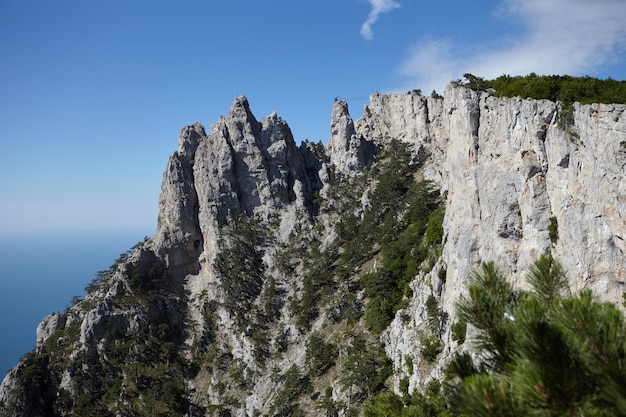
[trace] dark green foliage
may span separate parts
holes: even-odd
[[[448,369],[461,380],[456,387],[453,403],[458,412],[478,416],[548,415],[553,416],[590,415],[594,416],[626,415],[626,326],[623,315],[614,304],[594,302],[590,290],[583,290],[578,296],[565,298],[566,282],[562,268],[548,255],[543,255],[529,271],[528,279],[533,291],[515,293],[491,264],[485,264],[481,271],[472,275],[469,297],[459,303],[460,316],[477,329],[478,335],[475,341],[482,361],[476,365],[467,354],[457,356]]]
[[[280,317],[282,308],[284,303],[283,297],[286,291],[278,285],[273,277],[271,277],[266,280],[262,296],[262,314],[265,320],[272,322]]]
[[[556,244],[558,240],[559,235],[558,234],[558,223],[556,217],[550,217],[549,219],[550,223],[548,227],[549,237],[552,244]]]
[[[441,352],[443,348],[442,341],[438,337],[434,336],[430,336],[421,339],[422,348],[420,352],[422,356],[427,362],[432,363],[436,360],[438,356]]]
[[[335,272],[335,285],[343,286],[344,291],[352,292],[350,281],[366,261],[380,254],[381,265],[377,271],[361,276],[360,285],[367,297],[365,319],[368,329],[377,333],[386,328],[411,292],[408,284],[418,273],[424,261],[428,258],[432,248],[441,244],[443,239],[442,225],[444,212],[439,193],[429,181],[415,181],[415,175],[425,157],[412,149],[411,145],[397,140],[390,140],[379,153],[361,177],[347,180],[337,185],[336,198],[343,214],[337,225],[338,242],[340,257],[336,259],[330,259],[322,265],[327,269],[330,264]],[[316,298],[304,296],[318,293],[307,273],[304,282],[303,295],[298,306],[300,328],[305,328],[317,315]],[[338,307],[331,312],[331,317],[341,319],[347,316],[352,320],[360,316],[359,307],[354,303],[337,302]],[[369,203],[360,217],[356,215],[360,207],[361,195],[368,183],[375,186],[368,193]],[[325,277],[318,272],[315,276]]]
[[[557,114],[557,119],[556,119],[558,127],[563,130],[570,131],[575,124],[574,111],[573,107],[568,106],[559,110]]]
[[[445,210],[444,206],[439,206],[429,215],[428,220],[427,226],[424,237],[426,242],[425,242],[428,246],[442,243],[443,235],[443,222],[444,218]]]
[[[367,305],[365,320],[368,328],[374,332],[378,333],[385,329],[390,323],[393,318],[402,298],[402,289],[398,289],[395,280],[388,274],[378,272],[364,275],[361,282],[366,294],[370,299]]]
[[[385,388],[385,382],[392,372],[391,362],[380,345],[372,343],[368,343],[362,336],[357,335],[353,335],[347,349],[347,354],[342,366],[342,371],[343,377],[341,382],[345,389],[356,388],[355,398],[363,398],[370,397]]]
[[[225,307],[234,317],[238,325],[243,329],[249,322],[249,313],[254,302],[261,292],[265,278],[265,266],[262,259],[262,248],[266,235],[257,220],[240,215],[232,218],[229,224],[222,230],[230,235],[230,242],[222,241],[220,246],[222,250],[217,254],[214,263],[215,268],[222,278],[221,282],[225,297]]]
[[[490,82],[481,77],[478,77],[469,73],[467,73],[462,76],[468,81],[465,84],[465,86],[475,91],[481,92],[485,90],[490,87]]]
[[[335,361],[338,354],[338,349],[333,343],[327,342],[317,333],[314,333],[310,336],[306,351],[306,362],[309,368],[310,374],[315,377],[322,375],[331,367],[335,364]]]
[[[108,409],[115,403],[121,410],[139,415],[146,412],[150,415],[163,415],[182,416],[188,406],[183,375],[187,361],[177,352],[184,336],[178,330],[183,325],[172,326],[178,319],[181,306],[165,298],[157,297],[150,300],[151,305],[146,307],[152,319],[150,323],[144,322],[139,326],[139,331],[131,331],[127,322],[120,317],[108,317],[102,343],[103,351],[97,351],[94,344],[70,369],[79,397],[79,402],[84,406],[76,405],[75,411],[87,413],[96,404]],[[125,405],[117,403],[120,397],[129,399]]]
[[[623,314],[615,305],[608,303],[601,303],[594,301],[590,290],[583,290],[577,298],[566,299],[561,303],[563,316],[559,318],[558,324],[564,328],[566,340],[580,357],[580,361],[584,366],[583,371],[579,375],[586,376],[598,386],[599,390],[599,397],[622,415],[626,415],[626,327]]]
[[[317,318],[319,313],[318,306],[321,299],[330,295],[336,287],[333,275],[332,265],[335,257],[331,251],[320,252],[318,245],[313,245],[304,262],[303,288],[300,296],[292,308],[296,315],[297,323],[299,328],[308,330],[312,321]]]
[[[281,315],[281,310],[284,304],[284,298],[285,290],[277,284],[275,279],[270,276],[265,281],[258,305],[255,305],[250,311],[248,325],[245,331],[246,336],[248,336],[254,345],[255,358],[259,364],[263,364],[267,358],[272,355],[270,342],[271,336],[271,326]]]
[[[24,412],[28,410],[34,410],[35,415],[54,415],[52,403],[54,399],[53,378],[48,369],[50,359],[48,354],[31,352],[23,356],[24,364],[17,370],[18,386],[14,394],[22,398],[25,404],[18,405],[19,409],[11,410],[14,412]]]
[[[344,405],[342,402],[337,402],[332,399],[332,387],[328,387],[325,391],[324,396],[317,402],[316,407],[319,411],[321,411],[325,417],[339,417],[339,412],[343,409]]]
[[[168,270],[164,263],[158,261],[155,256],[155,259],[147,265],[145,263],[141,264],[130,264],[127,271],[127,275],[131,289],[135,290],[141,293],[145,294],[163,287],[167,283],[169,276]]]
[[[97,272],[95,276],[89,284],[85,288],[85,293],[89,294],[98,290],[102,285],[105,282],[109,279],[112,274],[112,270],[102,270]]]
[[[187,364],[179,352],[184,337],[182,333],[185,304],[178,298],[166,293],[152,293],[149,297],[142,296],[133,298],[133,317],[136,327],[131,331],[130,316],[119,313],[104,314],[93,324],[84,350],[74,351],[80,335],[80,321],[75,320],[63,328],[56,330],[37,351],[27,354],[17,376],[18,390],[16,397],[24,400],[32,410],[32,415],[52,416],[69,415],[85,416],[92,415],[103,416],[126,415],[182,416],[189,407],[184,380]],[[67,371],[71,377],[72,394],[61,387],[62,375]],[[20,411],[30,410],[21,404]],[[72,352],[80,353],[69,357]]]
[[[410,289],[408,285],[418,273],[420,266],[428,256],[429,248],[442,243],[442,236],[443,206],[438,206],[438,194],[429,182],[413,182],[402,197],[400,206],[407,206],[407,210],[401,219],[389,218],[385,224],[394,224],[394,229],[382,227],[383,231],[388,230],[381,238],[382,245],[381,249],[382,265],[378,271],[364,275],[361,280],[361,284],[369,301],[367,306],[365,318],[368,329],[378,333],[388,326],[398,309],[402,308],[404,296],[410,296]]]
[[[413,374],[414,370],[414,366],[412,357],[409,355],[405,355],[404,360],[405,358],[405,362],[407,369],[408,374]]]
[[[330,318],[336,323],[338,323],[343,320],[346,320],[347,324],[353,324],[357,322],[362,315],[362,303],[353,291],[348,293],[342,294],[338,301],[334,303],[329,313]]]
[[[443,99],[443,96],[442,96],[435,91],[437,90],[433,90],[431,93],[431,97],[435,99]]]
[[[137,250],[141,249],[148,240],[149,238],[146,236],[143,241],[141,241],[134,245],[132,248],[125,252],[120,254],[118,258],[115,261],[108,269],[104,270],[98,271],[95,276],[92,280],[85,288],[87,294],[91,293],[97,290],[104,284],[108,282],[118,267],[120,265],[127,261],[130,256]]]
[[[527,276],[528,283],[532,286],[532,290],[535,296],[540,303],[547,306],[555,306],[567,290],[567,278],[561,265],[555,259],[550,256],[541,256],[534,264],[530,266]]]
[[[364,406],[364,417],[378,417],[397,416],[401,416],[404,408],[404,403],[401,397],[393,393],[385,392],[378,395],[367,400]]]
[[[446,394],[440,382],[436,380],[430,380],[424,393],[416,392],[410,394],[406,394],[402,397],[390,392],[381,393],[368,399],[364,405],[364,417],[387,417],[391,416],[402,417],[452,417],[453,413],[448,408]]]
[[[475,341],[477,347],[486,353],[486,361],[493,370],[500,371],[511,361],[514,350],[514,341],[513,332],[515,323],[508,318],[517,306],[518,296],[513,290],[509,283],[505,281],[493,262],[489,262],[482,265],[480,271],[473,272],[470,276],[469,298],[461,300],[458,306],[459,318],[481,330]]]
[[[399,391],[405,396],[409,395],[409,386],[410,384],[409,377],[403,377],[399,382]]]
[[[307,376],[302,374],[297,366],[293,365],[285,374],[283,377],[282,389],[277,394],[270,408],[269,415],[277,417],[288,416],[294,416],[298,406],[297,401],[299,397],[308,391],[310,386],[310,382]]]
[[[452,338],[460,344],[463,344],[465,341],[467,329],[467,322],[466,322],[462,320],[456,322],[451,326]]]
[[[414,182],[413,175],[419,166],[413,160],[409,145],[393,139],[378,155],[378,163],[372,166],[368,174],[377,181],[376,187],[369,195],[370,204],[363,215],[362,222],[351,213],[344,215],[338,230],[342,243],[350,243],[344,246],[344,251],[341,256],[342,262],[352,265],[370,257],[375,249],[376,243],[394,241],[398,234],[401,218],[399,211],[410,207],[407,194]]]
[[[426,302],[427,318],[427,322],[430,332],[438,337],[442,331],[447,321],[448,315],[439,307],[435,298],[431,293],[428,298]]]
[[[533,73],[527,76],[513,76],[503,75],[493,80],[488,80],[469,74],[464,75],[467,81],[465,85],[469,88],[479,91],[494,89],[497,96],[510,97],[520,96],[524,98],[543,99],[562,102],[566,107],[576,102],[583,104],[602,103],[617,103],[626,104],[626,81],[621,81],[610,79],[602,80],[591,77],[575,77],[564,75],[539,76]]]
[[[421,345],[421,356],[428,362],[433,363],[441,352],[443,347],[441,336],[449,315],[439,308],[435,298],[432,294],[427,298],[426,305],[427,318],[426,320],[428,327],[422,336],[420,341]]]
[[[62,374],[68,366],[69,360],[67,356],[69,353],[68,349],[78,338],[77,324],[73,324],[63,329],[59,329],[49,336],[43,346],[24,355],[22,359],[23,363],[17,368],[16,387],[12,392],[13,402],[9,404],[4,404],[9,415],[26,415],[54,416],[61,415],[72,407],[73,402],[68,392],[59,388]]]

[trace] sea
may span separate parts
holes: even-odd
[[[54,312],[62,312],[70,305],[74,296],[82,297],[86,294],[84,289],[92,280],[98,271],[108,269],[120,255],[148,236],[152,235],[153,231],[141,231],[28,234],[0,235],[0,381],[25,353],[30,352],[36,345],[36,328],[44,317]]]

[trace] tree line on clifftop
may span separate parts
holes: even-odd
[[[613,103],[626,104],[626,81],[621,81],[610,78],[603,80],[589,76],[577,77],[566,75],[538,75],[534,73],[524,76],[518,76],[502,75],[490,81],[468,73],[464,74],[465,82],[460,80],[456,82],[476,91],[490,91],[497,97],[517,97],[537,99],[547,99],[555,102],[559,101],[566,106],[570,106],[576,102],[583,104],[604,103],[609,104]]]

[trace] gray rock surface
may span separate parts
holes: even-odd
[[[601,299],[620,304],[624,290],[626,260],[624,246],[624,233],[626,224],[625,175],[626,105],[575,105],[572,125],[563,126],[560,120],[564,111],[559,104],[544,100],[479,96],[475,92],[451,84],[446,88],[442,107],[428,113],[428,118],[437,124],[427,129],[432,143],[426,144],[424,132],[404,139],[426,146],[433,157],[424,173],[448,191],[444,224],[445,244],[439,266],[446,269],[446,281],[443,285],[437,280],[438,267],[420,284],[416,281],[415,296],[408,310],[413,320],[407,325],[397,318],[387,333],[387,350],[399,370],[405,355],[414,355],[419,342],[419,327],[425,318],[424,303],[433,288],[441,288],[434,293],[453,323],[456,302],[465,292],[468,274],[483,261],[495,261],[515,285],[525,287],[524,276],[529,265],[543,253],[550,252],[563,264],[571,280],[569,284],[572,292],[589,287]],[[384,107],[369,117],[390,121],[389,131],[408,124],[403,117],[383,117],[378,114],[403,114],[407,106],[407,96],[391,96],[386,98]],[[438,376],[456,345],[448,333],[446,349],[439,364],[431,373],[410,375],[412,386],[421,385],[432,376]],[[558,226],[558,239],[551,238],[549,228],[552,221]],[[423,106],[415,120],[424,120]]]
[[[457,346],[450,333],[450,324],[455,321],[455,303],[465,294],[468,274],[483,261],[495,261],[515,285],[525,287],[524,275],[529,265],[543,253],[551,251],[567,270],[572,291],[590,287],[600,299],[620,304],[626,279],[626,105],[576,105],[571,115],[556,102],[515,98],[498,98],[468,90],[453,83],[446,88],[443,98],[424,97],[419,94],[374,94],[359,121],[352,121],[346,102],[338,99],[331,110],[330,139],[325,153],[308,141],[298,147],[286,122],[274,113],[257,121],[245,97],[236,98],[227,115],[211,126],[208,132],[198,123],[182,128],[176,152],[170,157],[162,180],[157,231],[112,273],[109,283],[63,314],[46,317],[36,331],[39,350],[55,331],[80,323],[80,339],[72,354],[76,358],[87,344],[102,336],[111,322],[133,330],[151,317],[177,310],[172,298],[146,312],[132,307],[121,309],[114,303],[130,291],[127,268],[150,269],[153,265],[168,267],[171,290],[185,294],[187,317],[171,316],[172,324],[192,323],[184,345],[192,346],[204,331],[207,300],[224,300],[222,283],[213,268],[214,259],[231,237],[224,230],[233,214],[253,215],[264,229],[272,231],[278,244],[301,241],[304,248],[315,231],[323,246],[335,239],[334,224],[339,215],[329,192],[333,176],[348,178],[358,176],[375,156],[376,150],[395,138],[413,145],[415,158],[423,162],[422,176],[434,182],[445,196],[444,243],[442,253],[430,273],[416,277],[411,284],[414,294],[407,308],[399,313],[382,338],[396,370],[395,387],[403,376],[409,376],[410,388],[423,386],[431,377],[440,377],[446,362],[455,351],[472,346]],[[284,372],[295,364],[304,366],[306,340],[288,316],[272,331],[281,332],[295,347],[264,369],[258,365],[251,339],[243,333],[225,308],[216,307],[218,347],[228,351],[239,368],[257,379],[242,400],[239,415],[252,415],[255,410],[267,410],[275,384],[268,375],[272,366]],[[444,350],[437,364],[425,364],[419,353],[428,297],[433,295],[450,319],[443,331]],[[263,266],[284,290],[286,298],[293,297],[303,284],[281,271],[278,247],[263,247]],[[219,401],[216,376],[202,372],[188,381],[189,391],[206,404]],[[0,401],[8,401],[20,363],[0,385]],[[350,395],[336,386],[332,398],[346,401]],[[312,327],[317,331],[326,324],[323,311]],[[70,391],[71,375],[66,372],[61,385]],[[369,204],[367,192],[358,197],[363,206]],[[408,357],[415,363],[409,375]],[[318,210],[322,201],[327,211]],[[549,232],[553,224],[558,234]]]
[[[328,145],[328,155],[337,175],[343,177],[347,177],[359,173],[373,157],[377,149],[376,144],[376,138],[370,137],[367,138],[361,135],[356,133],[354,123],[349,113],[347,103],[343,100],[336,100],[333,107],[331,118],[331,135]]]

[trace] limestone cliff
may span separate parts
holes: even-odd
[[[351,120],[346,102],[338,99],[333,106],[328,147],[306,142],[298,147],[287,124],[274,113],[257,122],[245,97],[236,98],[229,112],[206,131],[200,123],[184,127],[179,136],[177,150],[169,160],[163,178],[157,229],[153,237],[137,245],[94,283],[86,298],[62,313],[47,317],[37,329],[37,347],[8,374],[0,388],[0,411],[17,416],[70,414],[68,410],[95,410],[103,415],[141,415],[151,403],[155,415],[289,415],[297,408],[315,414],[323,405],[343,414],[361,404],[375,381],[346,378],[355,370],[351,360],[361,345],[372,351],[383,347],[394,368],[388,380],[395,390],[407,376],[411,387],[420,388],[431,378],[439,378],[452,353],[472,346],[458,346],[449,329],[456,319],[455,304],[465,290],[468,273],[484,260],[496,261],[515,284],[524,288],[523,273],[543,253],[552,252],[569,273],[571,291],[589,287],[602,299],[618,303],[624,291],[626,240],[626,105],[575,105],[573,112],[551,101],[495,97],[451,83],[441,99],[416,94],[373,94],[359,121]],[[362,313],[369,300],[361,278],[382,268],[381,242],[370,242],[350,224],[367,231],[369,216],[380,202],[382,172],[394,159],[384,152],[399,141],[407,145],[412,171],[403,174],[411,181],[429,180],[440,196],[435,202],[445,208],[442,239],[425,256],[409,285],[412,290],[391,323],[381,334],[366,329]],[[445,315],[439,334],[445,348],[435,361],[425,361],[420,352],[431,299]],[[385,212],[399,229],[407,226],[402,216],[412,208],[403,204]],[[383,372],[385,360],[372,355],[372,370]],[[25,382],[25,375],[37,375],[38,386]],[[350,252],[355,248],[366,248],[361,255]]]
[[[513,98],[497,98],[449,84],[442,101],[408,95],[396,96],[373,96],[370,110],[361,125],[364,132],[377,130],[379,135],[397,135],[403,131],[413,132],[410,138],[428,149],[432,158],[423,173],[447,190],[446,213],[444,222],[445,242],[439,266],[446,271],[444,284],[434,270],[423,284],[416,284],[415,296],[409,308],[412,321],[407,325],[396,319],[387,333],[387,351],[398,368],[406,354],[414,355],[419,341],[419,326],[425,319],[424,302],[432,290],[453,322],[455,317],[455,303],[463,292],[469,272],[482,261],[493,260],[508,272],[512,281],[524,287],[523,276],[529,265],[543,253],[550,252],[561,261],[571,278],[570,287],[572,291],[590,287],[602,299],[620,303],[623,294],[626,262],[624,247],[624,228],[626,224],[625,176],[626,152],[624,146],[626,119],[624,105],[576,105],[570,120],[564,121],[567,110],[550,101]],[[420,111],[412,118],[404,117],[404,109],[418,107],[413,101],[422,102]],[[411,375],[411,383],[420,384],[430,376],[417,372]],[[448,330],[446,349],[451,351],[456,347]],[[438,371],[447,359],[443,354]]]

